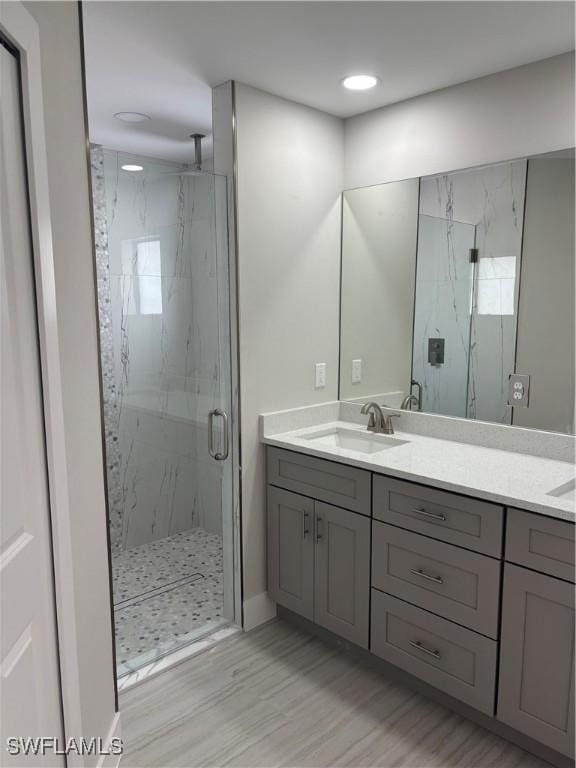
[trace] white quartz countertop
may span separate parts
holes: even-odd
[[[362,468],[371,471],[531,511],[572,522],[576,520],[574,500],[567,496],[552,496],[550,492],[574,480],[576,472],[574,465],[568,462],[406,432],[396,431],[394,437],[407,442],[373,454],[364,454],[310,440],[306,437],[333,429],[353,430],[366,434],[366,427],[341,420],[276,434],[266,434],[262,439],[265,444]]]

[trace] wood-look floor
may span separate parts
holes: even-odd
[[[125,751],[121,768],[167,767],[194,768],[213,766],[283,766],[304,767],[339,766],[395,768],[549,768],[548,764],[528,754],[504,740],[397,683],[393,683],[369,667],[279,619],[249,634],[238,635],[121,695],[120,703]]]

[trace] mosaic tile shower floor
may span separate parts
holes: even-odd
[[[225,624],[223,604],[222,540],[219,536],[198,528],[112,555],[117,672],[119,678],[191,643]]]

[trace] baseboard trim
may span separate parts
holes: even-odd
[[[490,716],[480,712],[376,656],[368,650],[355,645],[346,640],[283,607],[278,604],[277,609],[278,617],[306,631],[333,646],[362,660],[376,671],[391,680],[405,685],[486,729],[559,768],[574,768],[575,764],[570,758],[530,738]]]
[[[121,739],[121,721],[120,712],[116,712],[113,722],[105,742],[106,751],[110,752],[110,749],[114,739]],[[120,754],[102,754],[97,763],[97,768],[117,768],[119,767],[122,755]]]
[[[243,627],[244,631],[249,631],[265,623],[276,617],[276,603],[272,601],[267,592],[263,592],[245,600],[243,604]]]

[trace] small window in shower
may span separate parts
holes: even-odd
[[[122,264],[123,274],[130,277],[127,301],[127,315],[157,315],[162,313],[161,243],[159,239],[146,239],[144,240],[128,240],[122,242]]]
[[[516,256],[506,256],[491,258],[481,258],[478,265],[478,278],[477,311],[478,315],[514,315],[515,305]]]

